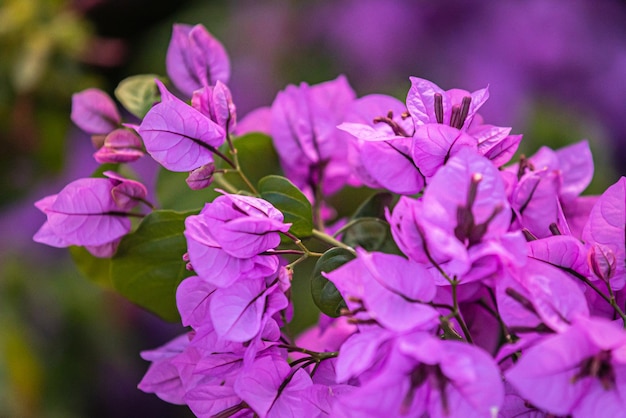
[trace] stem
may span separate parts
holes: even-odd
[[[325,228],[323,220],[321,214],[321,208],[323,201],[323,196],[321,192],[321,187],[315,184],[311,184],[314,192],[314,200],[312,209],[314,222],[318,230],[323,231]]]
[[[241,169],[240,163],[239,162],[237,149],[232,146],[232,144],[229,140],[229,146],[231,146],[231,154],[233,157],[235,171],[236,171],[252,193],[259,196],[259,193],[255,187],[250,181]]]
[[[313,351],[303,348],[291,345],[282,344],[277,347],[284,348],[291,352],[298,352],[306,354],[312,357],[318,361],[322,361],[323,360],[337,357],[339,355],[339,351],[331,352],[319,352]]]
[[[220,176],[214,176],[214,182],[221,188],[227,191],[228,193],[235,194],[238,192],[237,188],[233,185],[222,175]]]
[[[608,280],[606,281],[605,281],[609,294],[609,302],[614,309],[620,316],[623,322],[623,326],[626,330],[626,316],[617,303],[617,300]]]
[[[229,158],[218,149],[214,147],[210,147],[210,150],[221,158],[228,164],[232,167],[237,169],[236,160],[234,161]]]
[[[334,247],[338,247],[347,250],[356,256],[355,250],[351,247],[341,242],[335,238],[317,229],[313,229],[313,237]]]
[[[459,324],[468,343],[473,344],[473,340],[470,333],[469,329],[467,325],[462,317],[459,306],[458,301],[457,292],[458,280],[455,278],[450,280],[451,287],[452,291],[453,307],[453,311],[446,318],[455,318]]]

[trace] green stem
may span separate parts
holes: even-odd
[[[233,157],[234,167],[236,171],[252,193],[257,196],[259,196],[259,193],[255,187],[247,177],[242,170],[239,162],[237,149],[233,146],[230,152]]]
[[[229,193],[234,194],[238,192],[237,188],[228,181],[223,175],[218,175],[220,176],[214,176],[214,180],[215,184]]]
[[[351,247],[331,236],[317,229],[313,229],[313,237],[334,247],[342,248],[349,251],[356,256],[356,251]]]
[[[291,352],[298,352],[306,354],[312,357],[318,361],[337,357],[340,353],[336,351],[334,352],[319,352],[313,351],[303,348],[291,345],[282,344],[277,347],[286,349]]]

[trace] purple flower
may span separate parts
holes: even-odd
[[[201,277],[219,287],[229,286],[242,275],[261,278],[272,275],[278,268],[278,258],[274,255],[262,254],[278,246],[280,242],[279,232],[288,232],[290,225],[283,223],[283,215],[268,202],[258,198],[226,194],[208,203],[198,215],[188,217],[185,222],[186,227],[185,234],[188,244],[189,255],[193,268]]]
[[[188,97],[191,97],[194,91],[206,86],[213,86],[219,81],[226,84],[230,76],[230,62],[227,54],[222,44],[209,33],[203,25],[192,26],[183,24],[174,24],[172,36],[167,52],[166,63],[167,74],[179,90]]]
[[[188,334],[183,334],[164,345],[156,349],[142,352],[141,357],[145,360],[153,362],[138,385],[139,389],[147,393],[153,393],[165,401],[176,404],[185,404],[184,397],[185,392],[178,369],[172,362],[175,358],[183,353],[188,348],[190,337]]]
[[[470,150],[462,150],[437,172],[420,200],[402,198],[389,218],[393,236],[400,249],[410,258],[420,263],[430,264],[434,262],[443,268],[451,277],[455,275],[465,283],[491,277],[508,264],[524,264],[526,249],[524,240],[520,232],[508,233],[511,215],[504,184],[497,169],[489,160]],[[440,279],[438,283],[443,285],[447,283]]]
[[[485,103],[489,96],[487,88],[470,93],[464,90],[456,89],[445,91],[430,81],[415,77],[410,77],[411,86],[406,99],[407,107],[416,128],[421,125],[430,124],[443,124],[461,130],[466,130],[471,124],[478,109]]]
[[[187,185],[193,190],[200,190],[208,187],[212,184],[213,178],[215,171],[215,164],[211,162],[207,164],[197,168],[191,171],[188,176],[186,180]]]
[[[302,402],[302,398],[312,386],[311,377],[302,369],[291,369],[283,359],[270,356],[259,356],[252,365],[244,369],[237,379],[234,387],[236,392],[254,411],[261,418],[272,418],[303,417],[311,416],[315,409],[310,402]]]
[[[72,95],[72,103],[71,120],[80,128],[84,131],[91,134],[102,135],[107,134],[117,128],[118,128],[121,122],[121,117],[114,102],[109,95],[101,90],[95,88],[91,88]]]
[[[625,396],[626,387],[626,333],[619,326],[602,319],[581,317],[576,319],[570,327],[561,333],[547,337],[534,346],[523,352],[521,359],[510,369],[506,372],[506,378],[518,391],[520,395],[537,407],[557,415],[571,415],[575,418],[599,416],[621,416],[626,406]]]
[[[447,417],[492,416],[497,413],[503,402],[504,392],[499,370],[491,357],[481,349],[465,343],[453,341],[443,341],[424,333],[412,333],[388,339],[376,348],[378,360],[365,366],[365,372],[360,374],[360,386],[345,396],[339,397],[335,406],[336,416],[347,417],[416,416]],[[354,362],[363,365],[359,355],[353,356],[344,355],[343,348],[338,359],[339,364]],[[377,338],[374,334],[369,338]]]
[[[129,218],[131,209],[146,198],[147,191],[141,183],[123,178],[113,172],[106,172],[107,178],[86,178],[77,180],[69,184],[57,194],[46,197],[35,203],[36,207],[46,214],[47,220],[34,236],[34,241],[57,247],[65,247],[73,245],[84,246],[96,257],[109,257],[113,255],[120,239],[130,231],[131,225]]]
[[[231,93],[229,89],[224,83],[217,81],[216,86],[206,86],[201,89],[194,91],[192,98],[192,106],[208,117],[222,128],[226,132],[233,132],[237,123],[236,108],[233,102]]]
[[[144,155],[142,141],[135,133],[127,129],[115,129],[106,135],[102,146],[94,155],[95,160],[100,164],[111,163],[126,163],[135,161]]]
[[[350,175],[349,167],[347,163],[348,145],[347,134],[335,128],[343,119],[345,113],[356,96],[344,76],[334,80],[312,86],[303,83],[299,86],[290,85],[278,94],[272,105],[271,133],[285,173],[295,185],[308,192],[314,187],[320,186],[325,194],[332,194],[345,185]]]
[[[368,253],[359,249],[357,258],[326,275],[335,285],[342,295],[350,310],[360,312],[355,318],[366,321],[373,320],[386,329],[401,332],[413,329],[430,329],[438,323],[439,313],[426,303],[433,299],[436,291],[431,272],[422,266],[399,256],[381,253]]]
[[[599,277],[608,282],[614,290],[623,289],[626,283],[626,268],[623,261],[626,257],[625,238],[626,222],[625,218],[626,204],[626,178],[622,177],[618,182],[608,188],[600,197],[592,209],[582,234],[583,240],[590,245],[602,245],[591,254],[592,268],[600,262],[602,255],[597,252],[601,248],[606,256],[622,261],[616,263],[614,269],[604,270],[610,271],[610,276]]]
[[[225,130],[207,116],[172,95],[159,80],[155,80],[161,92],[162,101],[150,109],[137,130],[144,142],[147,152],[159,163],[169,170],[181,172],[190,171],[207,164],[213,162],[213,154],[226,138]]]
[[[421,191],[424,185],[424,177],[411,158],[411,138],[414,130],[412,122],[403,116],[406,111],[405,105],[397,99],[383,95],[368,95],[353,102],[348,113],[345,118],[346,121],[337,127],[353,135],[356,139],[351,141],[349,151],[349,162],[360,181],[371,187],[384,187],[396,193],[405,194],[412,194]],[[384,160],[384,164],[379,163]]]

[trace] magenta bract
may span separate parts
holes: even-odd
[[[194,91],[206,86],[213,86],[219,81],[227,83],[230,76],[230,62],[227,54],[222,44],[209,33],[203,25],[192,26],[183,24],[176,24],[173,28],[172,37],[167,51],[166,64],[167,74],[179,90],[188,97],[191,97]]]

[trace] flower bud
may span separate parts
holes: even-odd
[[[616,267],[616,258],[614,252],[608,247],[598,243],[594,243],[588,253],[588,261],[589,265],[596,276],[608,283],[615,273]]]
[[[215,165],[211,162],[196,169],[190,172],[188,177],[186,181],[189,187],[193,190],[200,190],[209,187],[211,184],[213,179],[213,175],[215,171]]]

